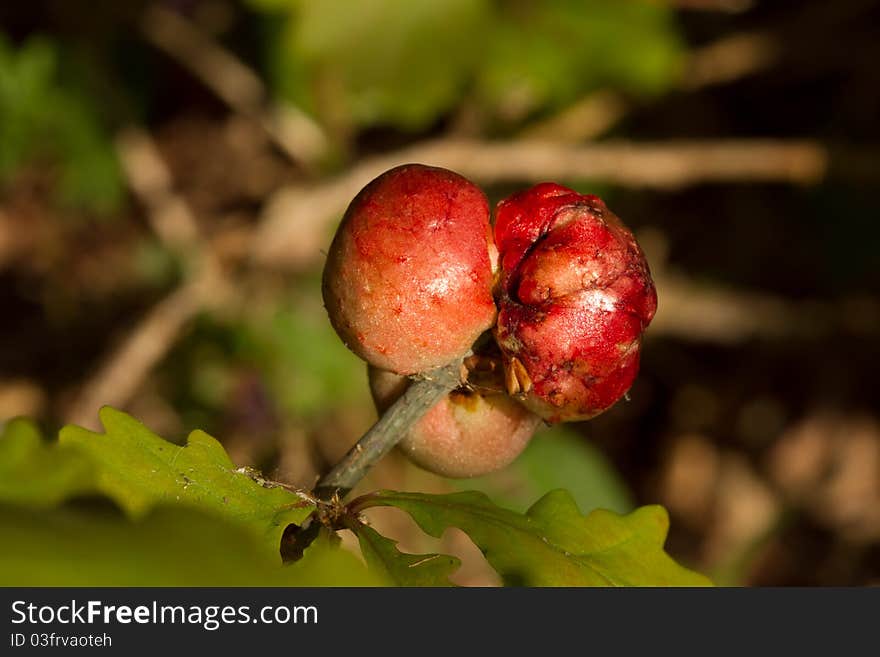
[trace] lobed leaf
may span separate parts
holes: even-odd
[[[53,506],[66,498],[95,491],[95,471],[87,456],[75,446],[61,445],[44,441],[35,425],[29,420],[18,418],[6,423],[0,436],[0,501],[18,505],[42,507]]]
[[[302,523],[314,509],[314,504],[285,488],[271,485],[243,468],[236,468],[219,442],[202,431],[192,431],[185,446],[177,446],[157,436],[141,423],[121,411],[106,407],[99,412],[106,433],[95,433],[80,427],[68,426],[60,431],[61,446],[73,446],[86,453],[96,468],[96,489],[111,498],[133,517],[140,517],[157,504],[176,504],[214,513],[234,521],[259,536],[277,555],[282,533],[287,525]]]
[[[408,512],[420,527],[431,535],[439,538],[447,527],[457,527],[467,533],[508,585],[545,586],[703,586],[712,584],[707,578],[676,563],[663,549],[668,529],[668,514],[661,506],[644,506],[624,516],[600,508],[583,517],[571,495],[566,490],[556,490],[544,495],[524,515],[495,506],[484,493],[466,492],[441,495],[384,491],[362,497],[353,503],[353,507],[360,509],[376,506],[393,506]]]
[[[452,586],[448,577],[458,569],[461,564],[460,560],[453,556],[438,554],[409,554],[400,552],[396,546],[396,542],[386,537],[367,525],[357,522],[350,527],[357,536],[362,553],[371,571],[379,574],[396,586],[409,587],[421,586],[434,587],[443,587]]]

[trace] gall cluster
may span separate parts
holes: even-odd
[[[638,371],[642,334],[655,314],[657,299],[647,262],[633,235],[597,196],[580,194],[558,184],[544,183],[514,194],[497,204],[493,225],[486,195],[465,177],[441,168],[412,164],[391,169],[370,182],[352,201],[334,237],[323,274],[323,297],[332,325],[347,347],[368,363],[371,392],[380,413],[402,395],[414,375],[465,358],[467,380],[426,414],[401,441],[400,446],[417,465],[449,477],[473,477],[505,467],[521,453],[539,424],[586,420],[608,409],[628,391]]]

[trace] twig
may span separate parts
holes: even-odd
[[[842,21],[855,20],[871,4],[869,0],[863,0],[855,4],[847,3],[843,12],[839,3],[817,3],[799,12],[794,22],[787,14],[784,21],[768,29],[743,31],[730,34],[693,49],[687,54],[676,86],[683,91],[692,92],[714,86],[734,82],[803,56],[810,57],[811,70],[815,70],[815,59],[810,48],[792,47],[792,43],[813,43],[821,41]],[[635,105],[633,100],[613,89],[604,89],[589,94],[553,115],[530,124],[521,133],[521,137],[548,139],[572,143],[598,138],[619,122]],[[751,0],[664,0],[678,9],[742,12],[753,6]],[[863,49],[854,51],[853,44],[847,43],[845,48],[823,52],[822,64],[840,65],[840,59],[847,63],[863,59],[869,62],[872,58],[867,54],[858,55]]]
[[[120,133],[116,141],[117,150],[129,187],[145,207],[149,224],[168,248],[186,259],[190,280],[164,298],[145,315],[117,348],[111,351],[100,368],[86,381],[65,415],[66,421],[95,429],[98,409],[103,405],[124,406],[136,392],[153,367],[163,358],[177,340],[186,325],[207,305],[222,299],[227,288],[216,258],[202,242],[195,217],[185,200],[173,188],[172,176],[151,136],[141,128],[129,127]]]
[[[796,338],[814,340],[831,335],[843,335],[875,337],[880,333],[880,303],[870,297],[841,299],[836,301],[794,301],[779,296],[702,284],[680,274],[664,273],[655,277],[659,297],[658,312],[646,334],[650,337],[664,335],[684,339],[725,345],[738,344],[754,338],[776,340]]]
[[[295,162],[307,168],[327,152],[328,140],[321,127],[303,112],[289,103],[273,107],[269,106],[268,94],[259,76],[185,17],[171,10],[154,4],[145,11],[141,25],[141,31],[148,42],[168,55],[198,79],[236,112],[257,122],[271,139]]]
[[[182,15],[170,9],[152,3],[144,12],[141,23],[141,31],[149,42],[173,58],[188,70],[220,98],[238,112],[248,114],[261,106],[265,98],[265,90],[262,82],[257,75]]]
[[[315,512],[300,526],[291,525],[283,537],[280,550],[284,562],[298,561],[318,536],[324,524],[333,524],[345,510],[340,500],[353,489],[380,458],[389,452],[406,434],[412,425],[420,420],[439,400],[462,383],[462,365],[459,361],[419,376],[395,402],[384,412],[379,420],[367,431],[349,451],[316,485],[314,495],[317,500],[329,502],[329,506],[318,504]]]
[[[625,186],[668,189],[709,182],[780,182],[794,184],[812,184],[822,179],[829,170],[829,152],[825,146],[814,141],[745,139],[638,143],[619,141],[579,146],[541,141],[521,140],[506,142],[443,139],[423,143],[389,154],[365,160],[337,178],[316,186],[287,187],[280,190],[268,201],[254,247],[254,258],[259,264],[297,267],[314,260],[348,203],[361,188],[380,173],[399,164],[419,162],[451,169],[482,183],[591,179]]]
[[[116,149],[128,186],[146,208],[148,221],[162,242],[173,252],[190,256],[200,239],[197,221],[184,199],[174,191],[171,173],[163,158],[155,141],[143,128],[128,125],[115,138]]]
[[[695,51],[688,60],[680,82],[680,87],[688,91],[692,91],[715,85],[728,83],[768,69],[780,59],[782,49],[779,43],[779,38],[769,32],[756,30],[731,35],[720,39]]]
[[[554,115],[531,124],[520,132],[520,138],[575,143],[595,139],[608,131],[626,115],[631,107],[631,103],[620,93],[614,90],[604,89],[592,93],[566,107]]]
[[[725,84],[765,70],[778,61],[780,48],[770,33],[754,31],[741,33],[725,37],[691,52],[684,64],[677,86],[684,91],[694,91],[714,85]],[[623,119],[634,108],[635,102],[619,91],[612,89],[601,89],[586,96],[548,117],[530,124],[520,134],[521,138],[574,143],[596,139],[606,133]]]
[[[36,417],[41,414],[46,406],[47,398],[43,388],[33,381],[26,379],[0,379],[0,421],[18,416]]]
[[[217,288],[212,279],[200,277],[176,290],[150,310],[118,348],[112,351],[106,359],[104,365],[97,370],[83,386],[80,393],[65,418],[68,422],[91,428],[96,428],[97,416],[96,411],[103,405],[123,406],[130,400],[153,367],[163,358],[188,323],[204,306],[206,299],[213,297]]]
[[[316,489],[317,496],[326,499],[335,495],[343,496],[353,489],[375,463],[386,454],[404,437],[411,426],[420,419],[443,397],[461,384],[461,362],[456,362],[442,368],[423,374],[410,385],[404,393],[382,416],[376,423],[318,483]]]

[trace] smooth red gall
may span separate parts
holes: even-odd
[[[489,394],[463,389],[454,391],[436,405],[408,431],[399,444],[399,448],[412,462],[433,473],[452,478],[466,478],[484,475],[507,467],[524,449],[542,420],[506,394],[494,393]],[[370,366],[369,375],[371,393],[380,413],[384,412],[410,385],[410,379]]]
[[[462,176],[445,169],[410,163],[387,171],[368,184],[351,202],[332,242],[324,270],[322,287],[324,302],[333,327],[350,349],[373,366],[401,374],[411,374],[439,367],[465,355],[479,335],[493,326],[497,311],[492,294],[495,252],[489,220],[488,200],[480,189]]]

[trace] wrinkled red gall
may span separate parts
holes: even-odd
[[[519,396],[526,406],[549,422],[586,420],[608,409],[629,390],[638,371],[641,336],[656,312],[657,296],[647,263],[632,234],[598,197],[580,194],[556,184],[544,183],[510,197],[498,204],[494,233],[500,258],[501,278],[498,299],[499,312],[495,335],[504,356],[508,391]]]

